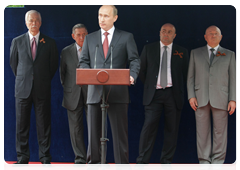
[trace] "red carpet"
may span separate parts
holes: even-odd
[[[28,166],[20,167],[12,167],[12,165],[14,162],[5,161],[4,164],[4,170],[9,170],[7,169],[16,170],[26,170],[45,169],[59,169],[66,170],[68,169],[73,170],[75,169],[84,170],[87,168],[86,166],[82,168],[73,168],[73,163],[72,163],[52,162],[52,168],[43,168],[41,163],[39,162],[29,162]],[[171,170],[198,170],[200,169],[200,165],[198,164],[172,164],[173,169]],[[222,170],[237,170],[238,168],[238,164],[225,164],[222,166]],[[145,166],[145,169],[147,170],[161,170],[161,165],[159,164],[149,164],[151,165]],[[112,166],[108,169],[106,170],[115,170],[115,165],[114,163],[110,163],[110,166]],[[134,167],[135,163],[131,163],[132,168]]]

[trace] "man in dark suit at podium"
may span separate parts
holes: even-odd
[[[114,27],[114,23],[118,18],[116,6],[102,6],[99,10],[98,18],[101,29],[86,36],[84,43],[80,61],[80,68],[94,68],[96,57],[96,68],[105,68],[109,69],[111,64],[111,55],[112,57],[112,68],[118,69],[125,68],[127,63],[129,63],[130,71],[130,81],[132,85],[136,81],[140,68],[140,60],[138,54],[137,47],[132,34],[118,29]],[[113,86],[106,86],[106,90],[107,102],[109,103],[108,114],[112,131],[114,152],[115,163],[121,164],[119,163],[125,164],[129,163],[128,133],[128,118],[127,113],[128,109],[129,97],[128,86],[121,86],[115,85]],[[99,152],[101,132],[101,110],[100,106],[103,86],[89,85],[88,88],[88,96],[87,100],[88,108],[88,131],[89,141],[87,159],[88,163],[101,163],[101,155]]]
[[[51,81],[58,67],[58,53],[55,41],[51,38],[42,34],[39,30],[42,22],[40,13],[34,10],[32,10],[27,12],[25,17],[26,25],[29,30],[28,32],[13,39],[10,50],[10,65],[15,76],[16,76],[15,85],[16,111],[16,147],[18,164],[27,164],[30,158],[28,139],[29,139],[30,119],[32,105],[34,105],[39,148],[39,159],[44,164],[49,164],[51,160],[50,150],[51,132]]]
[[[189,59],[187,50],[173,43],[176,33],[175,27],[172,24],[168,23],[162,26],[160,32],[160,41],[145,46],[141,55],[141,70],[139,76],[144,85],[143,104],[145,107],[145,121],[141,133],[139,147],[139,155],[137,159],[137,163],[149,163],[156,137],[160,118],[164,109],[164,142],[160,162],[163,164],[167,164],[171,163],[176,149],[178,132],[178,128],[184,101],[184,91],[187,79],[188,63]]]

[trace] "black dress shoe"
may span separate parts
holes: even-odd
[[[138,161],[134,167],[134,169],[144,169],[144,165],[142,161],[139,161],[139,163]]]
[[[12,167],[19,167],[24,166],[28,166],[28,161],[18,160],[20,161],[16,161],[18,162],[12,164]]]
[[[86,164],[87,163],[79,162],[75,162],[73,165],[74,168],[84,167]]]
[[[105,162],[105,168],[110,168],[110,167],[109,163]]]
[[[51,162],[46,160],[42,162],[43,166],[43,168],[51,168],[52,166],[52,164],[50,163]]]

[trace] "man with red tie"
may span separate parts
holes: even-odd
[[[132,34],[118,29],[114,27],[114,23],[118,18],[116,6],[101,6],[98,15],[100,30],[87,35],[85,38],[81,55],[80,64],[80,68],[94,68],[95,63],[97,68],[118,68],[118,69],[125,68],[127,63],[129,63],[130,73],[130,81],[132,85],[136,81],[140,68],[140,61],[135,41]],[[109,103],[108,114],[112,131],[114,152],[115,163],[120,164],[125,164],[129,163],[128,134],[128,119],[127,115],[129,99],[128,87],[115,85],[116,86],[105,86],[106,92],[106,96],[108,96],[107,102]],[[101,132],[101,109],[100,107],[102,90],[103,90],[102,86],[92,85],[88,85],[88,96],[87,100],[88,108],[88,115],[87,119],[88,123],[88,133],[89,141],[87,157],[88,163],[101,163],[101,154],[99,153]],[[112,66],[111,63],[111,57],[112,59]],[[96,63],[94,62],[96,57]]]

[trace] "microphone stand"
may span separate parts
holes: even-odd
[[[100,138],[101,144],[101,164],[105,164],[106,162],[106,156],[105,149],[106,141],[110,141],[109,140],[108,138],[105,138],[105,129],[107,114],[107,109],[109,106],[105,101],[105,85],[103,85],[102,98],[102,104],[99,106],[101,106],[102,114],[102,137]],[[112,69],[112,45],[111,48],[111,60],[110,69]],[[95,56],[95,68],[96,66],[96,54]]]
[[[107,115],[107,108],[110,106],[106,103],[105,102],[105,85],[103,85],[102,98],[101,111],[102,109],[102,138],[100,138],[101,144],[101,164],[105,164],[106,162],[106,156],[105,149],[106,141],[110,141],[109,140],[108,138],[105,138],[105,127]]]

